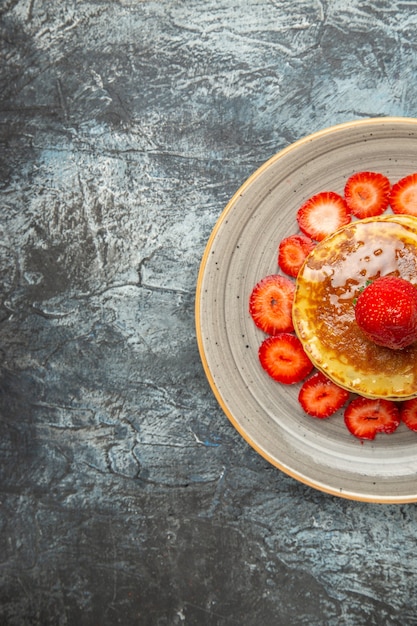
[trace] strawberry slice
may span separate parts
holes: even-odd
[[[342,408],[349,398],[349,392],[332,382],[332,381],[320,371],[315,373],[304,382],[299,392],[298,399],[304,411],[311,416],[319,418],[326,418],[333,414],[338,410]]]
[[[417,431],[417,398],[412,399],[401,402],[400,407],[400,418],[410,430]]]
[[[305,352],[299,339],[294,335],[290,333],[281,333],[281,334],[265,339],[262,343],[259,349],[259,359],[262,366],[269,376],[280,383],[289,384],[297,383],[304,379],[313,369],[313,365]]]
[[[391,185],[389,179],[381,173],[365,171],[355,173],[347,180],[344,191],[345,200],[349,209],[352,214],[360,219],[376,216],[381,214],[388,208],[390,196]]]
[[[390,195],[390,204],[394,213],[399,214],[406,214],[414,216],[417,216],[417,172],[400,179],[397,183],[395,183],[392,187]]]
[[[371,399],[363,397],[356,397],[346,408],[344,414],[344,421],[349,431],[355,436],[359,438],[373,440],[378,432],[391,433],[396,430],[400,422],[400,414],[399,410],[394,402],[383,399]]]
[[[258,282],[252,291],[249,301],[249,311],[256,326],[269,335],[275,335],[281,332],[291,332],[294,328],[292,318],[292,307],[295,289],[295,285],[293,281],[286,277],[275,274],[267,276]]]
[[[304,235],[296,235],[294,234],[282,240],[279,245],[278,254],[278,264],[282,271],[288,275],[294,277],[296,277],[307,256],[311,252],[315,245],[311,238]]]
[[[299,209],[297,213],[297,219],[300,230],[306,235],[314,240],[319,241],[332,234],[340,227],[349,223],[351,219],[348,207],[343,197],[332,191],[323,191],[309,198]]]

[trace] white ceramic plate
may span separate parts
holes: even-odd
[[[374,441],[359,441],[348,432],[343,421],[343,411],[326,420],[314,419],[304,414],[297,401],[299,385],[284,386],[271,380],[259,365],[257,353],[264,336],[255,326],[248,313],[248,299],[253,286],[265,275],[277,272],[277,250],[279,242],[284,236],[297,232],[296,213],[300,205],[313,194],[323,190],[331,190],[342,193],[346,179],[357,170],[381,171],[393,182],[417,169],[417,118],[370,118],[339,125],[303,138],[272,157],[247,180],[224,209],[212,233],[203,257],[197,284],[196,303],[197,340],[205,372],[214,393],[225,413],[238,431],[253,448],[272,464],[301,482],[331,494],[362,501],[397,503],[417,501],[417,436],[402,424],[393,435],[378,434]]]

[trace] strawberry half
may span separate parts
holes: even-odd
[[[400,418],[410,430],[417,431],[417,398],[412,399],[401,402],[400,407]]]
[[[365,288],[358,298],[355,308],[355,316],[357,324],[366,336],[376,344],[393,349],[403,349],[417,340],[417,288],[408,281],[392,275],[378,278]]]
[[[300,230],[306,235],[314,240],[319,241],[332,234],[339,228],[349,223],[351,220],[348,207],[343,197],[332,191],[323,191],[313,196],[304,203],[297,212],[297,219]]]
[[[265,339],[259,349],[259,359],[262,366],[269,376],[280,383],[289,384],[297,383],[304,379],[313,369],[313,365],[304,350],[300,341],[295,335],[288,333],[281,333],[281,334]]]
[[[349,392],[334,383],[321,372],[316,372],[304,382],[299,392],[298,399],[304,411],[311,416],[319,418],[326,418],[333,414],[338,410],[342,408],[349,398]]]
[[[414,216],[417,216],[417,172],[400,179],[397,183],[395,183],[392,187],[390,195],[390,204],[394,213],[399,214],[406,214]]]
[[[381,214],[388,208],[390,196],[391,185],[389,179],[381,173],[365,171],[355,173],[347,180],[344,191],[345,200],[349,209],[352,214],[360,219],[376,216]]]
[[[294,234],[282,240],[279,245],[278,254],[278,264],[282,271],[288,275],[294,277],[296,277],[307,256],[311,252],[315,245],[311,238],[304,235],[296,235]]]
[[[249,301],[249,311],[251,316],[257,327],[267,334],[271,335],[275,335],[281,332],[291,332],[294,328],[292,318],[292,307],[295,289],[295,285],[293,281],[286,277],[275,274],[267,276],[258,282],[252,291]]]
[[[400,423],[400,414],[399,410],[394,402],[383,399],[370,399],[362,397],[356,397],[346,408],[344,414],[344,419],[346,426],[351,433],[358,438],[371,440],[375,438],[376,434],[380,432],[387,433],[391,433],[395,431]]]

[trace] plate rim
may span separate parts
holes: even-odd
[[[208,239],[200,263],[196,284],[194,313],[197,345],[204,372],[212,392],[225,415],[242,438],[263,458],[273,466],[300,483],[304,484],[318,491],[349,500],[379,504],[401,504],[417,502],[417,493],[413,496],[373,496],[346,491],[321,484],[297,473],[284,465],[260,448],[236,419],[224,400],[217,386],[209,366],[204,347],[203,334],[201,324],[201,302],[202,284],[213,243],[222,225],[240,197],[251,184],[262,175],[264,171],[287,154],[298,149],[303,145],[333,133],[363,126],[367,127],[380,124],[411,124],[417,128],[417,118],[404,116],[378,116],[339,123],[316,131],[302,137],[283,148],[269,158],[250,174],[234,193],[222,210],[216,221]]]

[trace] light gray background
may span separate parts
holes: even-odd
[[[417,3],[397,1],[206,0],[134,1],[4,0],[1,4],[0,299],[0,623],[9,626],[44,625],[74,626],[157,625],[409,626],[417,623],[416,505],[373,505],[334,498],[296,482],[269,465],[244,442],[221,411],[207,383],[199,360],[194,327],[194,302],[197,273],[207,239],[227,201],[250,174],[273,154],[301,137],[336,123],[376,116],[417,116]]]

